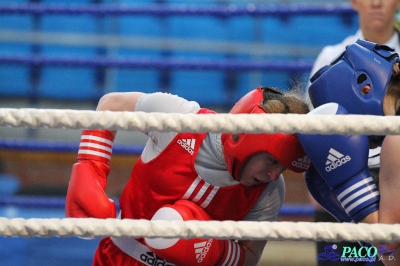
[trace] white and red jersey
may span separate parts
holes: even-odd
[[[248,187],[239,183],[231,186],[221,187],[213,185],[205,181],[197,172],[195,168],[195,159],[201,145],[207,133],[196,134],[194,133],[179,133],[161,153],[155,158],[148,162],[143,162],[140,157],[132,171],[131,177],[123,191],[120,201],[121,212],[122,218],[143,219],[151,219],[155,212],[166,204],[172,204],[178,200],[182,199],[186,199],[196,203],[201,207],[215,220],[243,220],[264,190],[267,184],[262,184],[255,186]],[[201,109],[199,113],[211,113],[206,109]]]

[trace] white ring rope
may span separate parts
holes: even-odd
[[[129,236],[137,238],[142,237],[187,238],[200,238],[237,239],[315,241],[358,241],[391,243],[400,241],[400,225],[335,223],[288,222],[266,222],[202,221],[154,221],[122,219],[96,219],[92,218],[82,219],[72,218],[58,219],[54,218],[44,219],[0,218],[0,235],[7,237],[19,236],[24,237],[46,236],[73,237],[97,237],[112,236],[116,237]]]
[[[324,115],[273,114],[265,115],[253,115],[243,114],[239,115],[225,114],[210,115],[127,112],[113,112],[85,111],[62,109],[22,109],[0,108],[0,126],[39,128],[61,128],[78,129],[87,128],[91,129],[100,128],[119,130],[194,132],[271,133],[281,132],[290,133],[349,134],[384,135],[400,133],[400,117],[393,117],[349,115],[344,116]],[[0,218],[0,235],[8,237],[16,236],[27,237],[43,236],[78,237],[130,236],[135,237],[159,237],[204,238],[213,237],[218,238],[268,240],[350,241],[379,242],[387,243],[400,242],[400,225],[324,223],[290,222],[249,222],[217,221],[201,222],[197,221],[177,222],[118,219],[76,219],[72,218],[60,219],[44,219]]]
[[[274,133],[278,132],[293,133],[298,132],[308,134],[349,134],[372,135],[383,135],[398,134],[400,130],[400,117],[392,116],[346,115],[315,115],[281,114],[255,115],[243,114],[236,115],[230,114],[219,114],[215,115],[209,114],[198,115],[194,114],[160,113],[93,111],[88,111],[49,109],[32,109],[28,108],[22,109],[0,108],[0,126],[42,128],[64,128],[75,129],[86,128],[91,129],[100,128],[114,130],[122,130],[131,131],[135,130],[146,131],[157,131],[164,132],[168,131],[183,132],[225,132],[238,133],[242,132],[255,133]]]

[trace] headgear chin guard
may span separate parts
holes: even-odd
[[[242,169],[248,160],[254,155],[265,152],[272,156],[287,169],[297,173],[305,172],[308,168],[310,162],[306,154],[296,136],[291,134],[278,133],[274,134],[253,134],[245,133],[237,134],[238,139],[235,141],[234,134],[228,133],[223,133],[221,137],[224,150],[224,155],[228,170],[235,179],[239,181],[239,176]],[[276,89],[269,87],[260,87],[248,93],[237,102],[230,112],[233,114],[267,114],[267,112],[261,107],[264,99],[264,91],[273,98],[279,95],[279,98],[282,93]]]
[[[394,63],[399,62],[399,58],[398,54],[393,52],[394,50],[385,45],[381,45],[359,39],[356,43],[347,46],[344,52],[328,66],[321,68],[311,79],[311,84],[309,88],[309,93],[311,101],[315,108],[326,103],[333,102],[340,104],[353,114],[383,115],[383,102],[392,73]],[[361,89],[366,85],[370,85],[370,91],[367,93]]]

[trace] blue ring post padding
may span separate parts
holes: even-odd
[[[13,196],[9,197],[0,197],[0,207],[10,206],[27,208],[65,209],[65,197],[51,197],[29,196]],[[315,209],[312,205],[308,204],[284,204],[280,210],[279,215],[290,216],[309,216],[314,214]],[[119,208],[118,199],[114,199],[118,210]]]

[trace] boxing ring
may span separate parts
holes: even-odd
[[[177,222],[118,219],[100,219],[50,218],[46,219],[34,218],[27,219],[19,218],[0,218],[0,235],[6,237],[22,237],[26,238],[37,237],[93,237],[116,236],[183,238],[202,238],[213,237],[221,239],[260,239],[279,241],[287,240],[300,241],[363,241],[367,242],[380,241],[387,243],[400,241],[400,225],[319,223],[299,222],[249,222],[215,221],[201,222],[197,221]],[[288,133],[301,132],[305,134],[313,133],[328,134],[399,134],[400,119],[396,117],[384,117],[349,115],[343,117],[333,116],[285,114],[272,114],[266,115],[262,118],[244,114],[237,115],[227,114],[210,115],[150,113],[76,111],[72,110],[17,109],[1,108],[0,113],[0,126],[25,127],[66,128],[104,128],[118,130],[149,130],[187,132],[241,132],[256,133],[261,132],[270,133],[283,132]]]
[[[0,236],[5,238],[2,243],[7,244],[7,240],[17,242],[16,246],[21,245],[20,239],[34,239],[40,245],[57,245],[67,239],[76,239],[76,246],[87,252],[84,246],[97,247],[97,240],[82,240],[76,237],[97,238],[108,236],[160,237],[173,238],[213,237],[221,239],[262,239],[281,242],[294,241],[363,241],[367,242],[378,241],[389,243],[400,241],[400,225],[333,224],[329,223],[318,224],[306,222],[238,222],[225,221],[197,222],[167,222],[138,220],[98,219],[82,219],[64,218],[64,209],[65,202],[64,198],[20,197],[0,197],[0,208],[4,207],[3,215],[10,218],[0,217]],[[247,115],[234,115],[225,114],[196,116],[192,115],[154,113],[154,114],[116,112],[101,112],[58,109],[12,108],[0,108],[0,127],[38,129],[63,129],[103,128],[127,131],[148,130],[186,132],[232,132],[267,133],[284,132],[288,133],[355,134],[399,134],[400,120],[394,117],[354,116],[339,117],[331,116],[327,117],[296,115],[268,115],[263,120]],[[99,17],[108,16],[210,16],[221,18],[234,17],[292,16],[303,15],[351,15],[355,12],[347,5],[290,5],[266,6],[250,4],[246,5],[208,6],[174,5],[156,5],[139,7],[111,5],[14,4],[16,5],[0,5],[0,14],[25,15],[67,15],[71,16],[90,15]],[[170,69],[210,71],[278,71],[298,73],[309,73],[313,63],[304,59],[281,61],[228,59],[210,60],[153,59],[141,58],[127,59],[102,57],[74,58],[40,55],[10,55],[0,54],[0,64],[9,65],[37,67],[108,68],[166,70]],[[77,145],[64,145],[59,142],[51,142],[41,146],[41,142],[33,140],[22,142],[0,139],[0,148],[65,151],[77,150]],[[280,215],[312,215],[314,211],[312,206],[283,206]],[[142,147],[116,147],[115,153],[140,154]],[[35,32],[24,37],[34,42],[50,36]],[[118,43],[124,45],[135,45],[133,39],[118,39]],[[99,40],[110,46],[116,41],[110,35],[108,40]],[[225,50],[226,46],[215,43],[213,49]],[[269,54],[268,50],[258,46],[258,53]],[[251,50],[255,47],[245,45],[239,49]],[[100,41],[88,35],[88,41]],[[57,255],[63,254],[63,250],[59,250]]]

